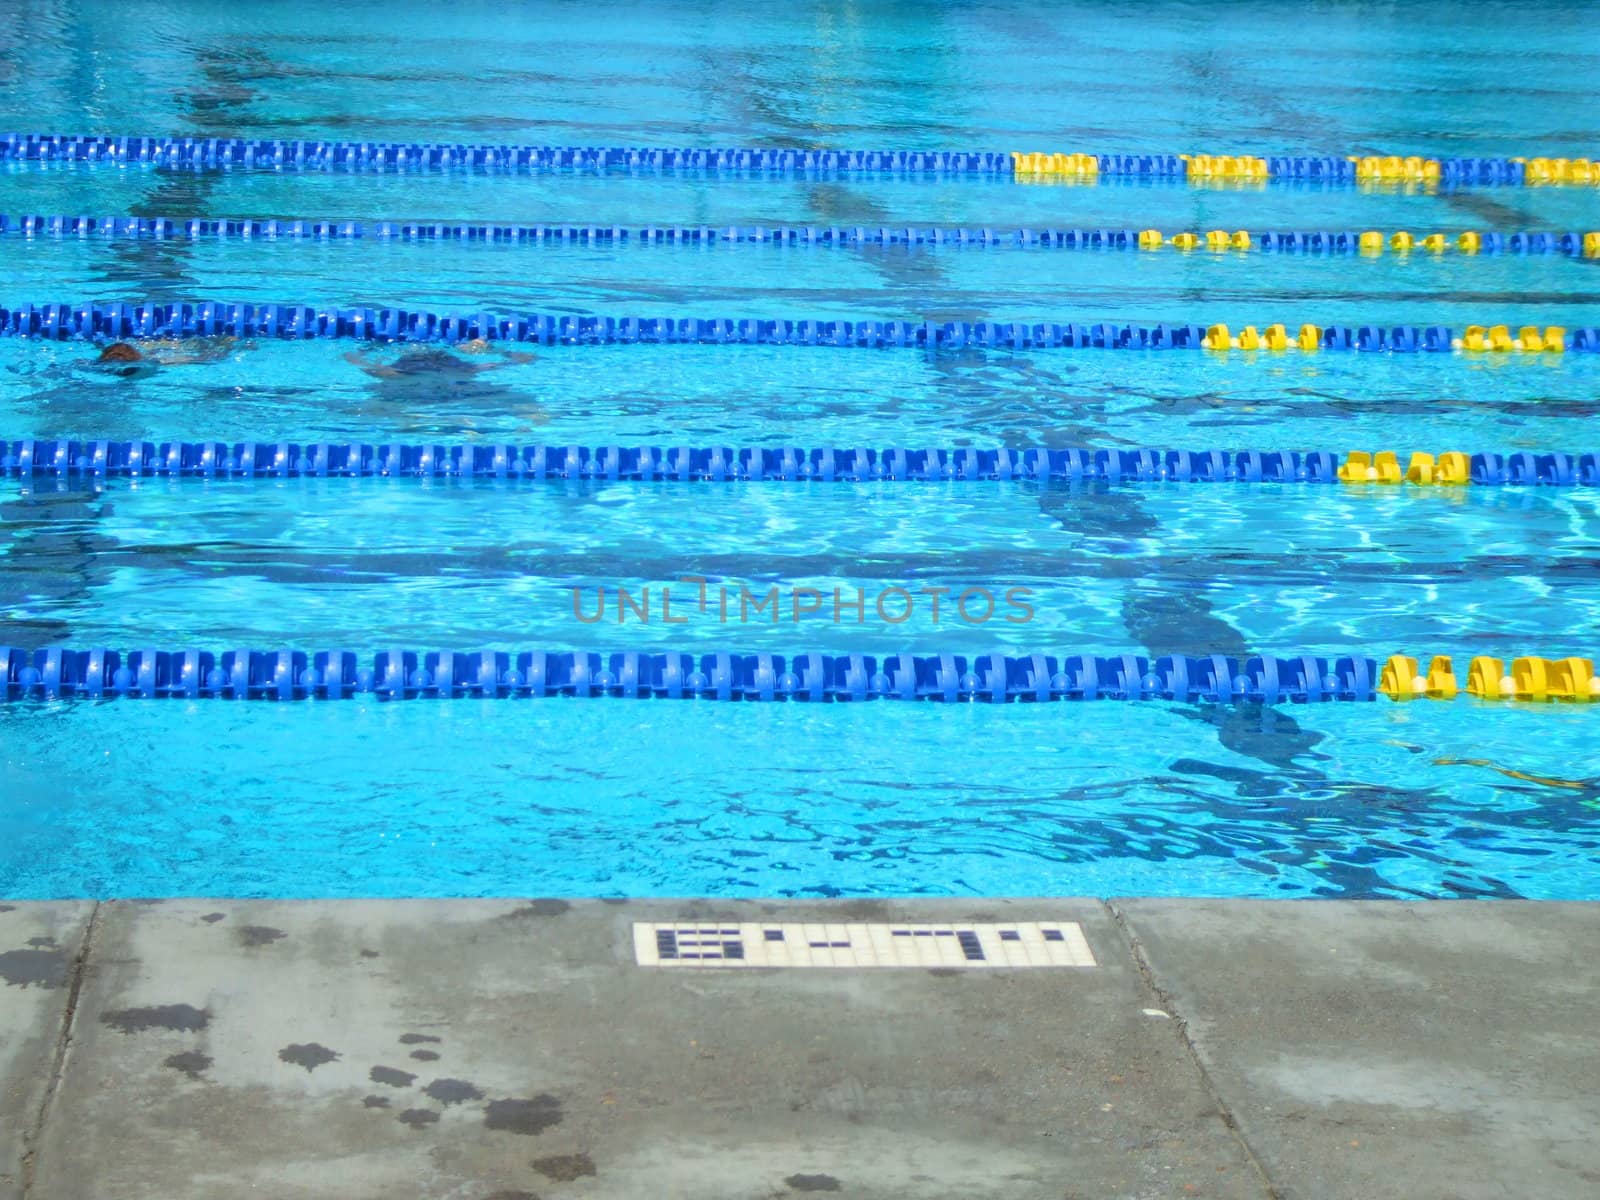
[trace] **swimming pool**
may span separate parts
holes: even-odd
[[[1478,703],[937,705],[455,700],[380,701],[337,703],[27,701],[0,705],[0,893],[9,897],[130,896],[1095,894],[1594,897],[1600,894],[1600,783],[1594,706]],[[0,644],[413,649],[865,653],[1454,655],[1592,655],[1600,632],[1600,489],[989,481],[846,483],[342,479],[59,479],[0,479]],[[74,132],[435,141],[1253,152],[1585,155],[1599,140],[1587,96],[1597,61],[1548,24],[1460,23],[1444,8],[1319,10],[1289,45],[1264,6],[1160,5],[1158,20],[1055,5],[822,5],[792,9],[642,7],[612,24],[577,6],[452,6],[448,22],[373,4],[329,36],[311,6],[231,12],[150,5],[130,46],[111,36],[117,7],[78,3],[22,28],[0,57],[7,124]],[[1035,447],[1593,452],[1600,360],[1584,355],[857,349],[748,345],[523,346],[393,374],[398,353],[340,341],[240,340],[209,360],[124,379],[85,370],[83,343],[0,338],[0,439],[702,446]],[[1597,259],[1558,254],[1294,254],[941,246],[670,245],[26,235],[5,232],[2,304],[230,302],[698,318],[1368,325],[1600,325]],[[0,162],[0,213],[302,220],[659,226],[1581,231],[1600,226],[1600,188],[1119,181],[1023,184],[1005,178],[601,171],[347,173]],[[1032,620],[786,618],[583,622],[598,588],[657,589],[688,577],[755,589],[1028,588]]]

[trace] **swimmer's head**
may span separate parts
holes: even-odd
[[[464,353],[476,355],[486,353],[491,349],[490,343],[482,337],[472,339],[461,344],[459,348]]]
[[[153,373],[158,369],[157,364],[131,345],[119,342],[107,345],[89,366],[95,372],[122,378],[139,378]]]

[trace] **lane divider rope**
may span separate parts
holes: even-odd
[[[754,172],[786,175],[870,173],[991,176],[1030,181],[1129,178],[1203,182],[1218,180],[1309,180],[1345,183],[1392,182],[1427,184],[1586,185],[1600,183],[1600,164],[1587,158],[1364,156],[1269,156],[1206,154],[1135,155],[1020,151],[955,151],[743,148],[670,148],[375,142],[13,133],[0,135],[0,161],[137,163],[207,169],[244,168],[391,171],[534,172],[565,169],[596,170]]]
[[[1575,657],[1556,659],[1524,657],[1514,659],[1508,669],[1498,657],[1476,656],[1470,660],[1466,693],[1483,699],[1588,701],[1600,699],[1600,682],[1591,659]],[[1390,655],[1379,675],[1378,691],[1396,701],[1419,698],[1454,699],[1460,689],[1450,656],[1432,656],[1426,669],[1419,669],[1417,658],[1403,655]]]
[[[1305,656],[1237,658],[1210,656],[976,655],[777,654],[505,651],[470,652],[389,650],[366,656],[347,650],[132,650],[48,648],[33,651],[0,647],[0,698],[110,697],[199,699],[496,698],[557,696],[826,702],[878,700],[1024,702],[1116,700],[1289,703],[1454,697],[1458,691],[1451,659],[1437,655],[1420,675],[1414,658],[1392,655],[1381,671],[1373,658]],[[1600,695],[1590,658],[1517,658],[1508,671],[1495,657],[1472,659],[1467,693],[1487,699],[1593,701]]]
[[[1555,158],[1543,157],[1433,158],[1418,156],[1377,155],[1332,157],[1185,154],[1154,159],[1074,153],[1020,152],[1013,154],[1013,172],[1018,179],[1029,177],[1093,178],[1101,174],[1148,176],[1180,176],[1193,183],[1214,180],[1325,179],[1361,182],[1440,184],[1478,183],[1523,186],[1600,184],[1600,163],[1586,158]]]
[[[506,243],[541,247],[579,245],[718,246],[728,244],[822,247],[895,246],[1010,248],[1254,251],[1301,254],[1381,256],[1386,248],[1396,253],[1557,255],[1600,259],[1600,231],[1414,233],[1406,231],[1188,231],[1167,235],[1158,230],[1110,229],[787,226],[654,226],[510,225],[338,220],[198,218],[0,214],[0,233],[32,238],[186,238],[192,240],[466,242]]]
[[[1600,453],[1413,453],[1403,469],[1396,452],[1324,452],[1223,451],[1006,448],[984,449],[597,446],[88,441],[24,439],[0,443],[0,474],[27,479],[57,477],[278,478],[307,477],[454,478],[553,480],[900,482],[1058,480],[1121,483],[1182,482],[1556,486],[1600,487]]]
[[[405,342],[458,342],[481,339],[548,345],[651,344],[762,345],[946,349],[1096,348],[1126,350],[1208,349],[1449,353],[1455,350],[1507,353],[1600,352],[1600,328],[1533,327],[1470,326],[1458,336],[1448,327],[1300,325],[1296,332],[1285,325],[1245,326],[1235,335],[1227,325],[1076,323],[874,321],[580,316],[545,314],[500,317],[490,313],[442,314],[391,308],[318,308],[306,305],[201,302],[172,304],[32,304],[0,309],[0,335],[51,340],[101,340],[227,336],[296,339],[327,338]]]

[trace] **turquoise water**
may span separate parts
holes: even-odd
[[[185,896],[1074,894],[1600,897],[1600,710],[1456,703],[1212,709],[1164,705],[836,706],[641,703],[16,704],[0,707],[0,896]],[[0,480],[0,643],[52,644],[861,651],[1416,654],[1595,654],[1600,642],[1600,494],[1580,490],[1435,492],[1217,486],[490,484],[372,480],[33,482]],[[643,6],[603,21],[582,5],[351,5],[331,30],[323,8],[61,3],[20,24],[0,51],[0,126],[41,130],[368,139],[1224,152],[1590,155],[1600,153],[1599,54],[1571,36],[1583,12],[1498,4],[1463,23],[1449,6],[1325,6],[1298,15],[1291,39],[1276,7],[873,4]],[[462,358],[456,369],[375,379],[335,343],[241,345],[134,380],[84,370],[85,346],[0,341],[0,438],[85,438],[1241,448],[1599,450],[1600,363],[1589,359],[872,351],[743,347],[548,348],[532,362]],[[479,310],[777,317],[1600,325],[1600,268],[1564,257],[1339,258],[955,248],[595,247],[106,241],[0,236],[0,303],[217,299]],[[1600,189],[1194,188],[1168,183],[1032,186],[982,179],[366,175],[7,164],[0,172],[0,212],[428,221],[1325,229],[1590,229],[1600,226]],[[736,587],[1029,587],[1032,622],[780,623],[580,624],[572,590],[658,587],[688,575]]]
[[[570,895],[1154,894],[1262,896],[1592,896],[1598,788],[1552,788],[1451,759],[1569,767],[1553,747],[1592,739],[1592,714],[1581,710],[1452,710],[1392,705],[1330,705],[1281,713],[1118,704],[973,706],[454,701],[447,703],[272,705],[124,703],[63,710],[15,705],[5,719],[17,740],[1,770],[7,896],[186,894],[265,896]]]
[[[367,479],[235,482],[114,481],[102,491],[40,491],[4,508],[10,563],[3,593],[22,644],[143,645],[530,648],[854,653],[1122,652],[1250,654],[1255,648],[1323,654],[1416,652],[1509,657],[1587,653],[1600,611],[1600,576],[1592,562],[1600,520],[1600,492],[1583,489],[1409,493],[1306,485],[1043,488],[1031,483],[922,485],[597,483],[472,485]],[[909,619],[889,625],[874,613],[877,597],[898,586],[914,593]],[[653,621],[617,615],[616,588],[657,597]],[[830,599],[820,612],[796,618],[788,590],[809,586]],[[760,595],[778,586],[784,612],[740,610],[739,588]],[[986,588],[997,598],[994,617],[974,598],[967,620],[953,606],[966,588]],[[866,594],[867,619],[832,604],[833,589]],[[726,617],[715,589],[703,611],[690,576],[731,594]],[[1031,619],[1003,599],[1011,587],[1027,588]],[[952,589],[937,618],[922,588]],[[673,625],[663,625],[658,596],[672,587]],[[604,588],[609,616],[600,624],[576,619],[595,615]],[[889,598],[884,611],[898,619],[905,601]]]

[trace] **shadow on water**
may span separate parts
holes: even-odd
[[[0,604],[11,639],[37,645],[70,640],[73,628],[62,615],[40,620],[15,615],[21,607],[43,603],[67,614],[112,577],[106,555],[120,544],[95,532],[94,525],[110,511],[109,502],[76,491],[62,494],[32,493],[5,505],[8,539],[24,550],[0,576]],[[211,45],[192,49],[195,86],[181,86],[176,95],[180,119],[196,136],[229,136],[248,107],[262,95],[244,81],[246,75],[272,71],[272,62],[258,49],[225,50]],[[188,269],[191,247],[187,240],[109,239],[101,247],[105,257],[94,276],[141,303],[159,303],[185,297],[199,281]],[[69,381],[35,394],[31,402],[50,411],[52,421],[69,428],[140,428],[141,379],[89,380],[69,366],[64,373]],[[217,172],[156,169],[150,174],[156,184],[126,210],[136,216],[202,217],[208,215],[212,193],[225,177]],[[97,49],[85,44],[78,58],[87,62]]]
[[[883,860],[930,863],[930,877],[945,878],[935,862],[942,853],[991,856],[997,864],[1022,858],[1057,864],[1065,879],[1076,866],[1133,860],[1162,865],[1152,878],[1193,867],[1194,877],[1184,894],[1204,895],[1218,860],[1260,875],[1266,894],[1355,898],[1517,898],[1519,890],[1458,851],[1481,848],[1494,856],[1515,854],[1526,864],[1550,853],[1551,833],[1561,834],[1562,852],[1575,855],[1600,852],[1594,798],[1540,793],[1537,806],[1461,805],[1445,787],[1398,789],[1365,781],[1330,779],[1309,770],[1263,770],[1180,757],[1153,775],[1057,790],[1052,792],[951,780],[939,788],[957,803],[958,814],[930,819],[923,813],[866,821],[854,832],[861,849],[838,848],[831,857],[841,861]],[[813,821],[810,812],[828,810],[834,798],[822,793],[777,811],[762,797],[750,797],[716,813],[768,825],[781,818],[780,842],[838,843],[838,825]],[[1200,720],[1253,729],[1284,718],[1251,705],[1200,712]],[[840,894],[823,880],[807,880],[781,892],[799,896]],[[733,885],[748,865],[731,855],[724,860]],[[1219,894],[1238,894],[1237,882],[1217,885]],[[978,882],[969,890],[989,893],[994,885]],[[714,861],[721,852],[709,844],[702,852]],[[690,826],[705,818],[685,816]]]
[[[0,527],[4,532],[4,568],[0,570],[0,614],[6,642],[27,650],[71,640],[70,612],[80,604],[90,602],[95,588],[107,583],[113,573],[104,556],[121,548],[120,543],[97,532],[97,523],[111,512],[111,501],[87,489],[29,495],[0,503]]]
[[[1263,145],[1270,144],[1278,132],[1287,129],[1318,129],[1330,143],[1336,143],[1347,153],[1357,155],[1394,153],[1393,148],[1378,141],[1358,137],[1351,130],[1339,128],[1327,112],[1291,102],[1295,93],[1255,85],[1236,70],[1234,56],[1219,48],[1186,53],[1178,59],[1196,94],[1220,96],[1233,103],[1238,117],[1229,124],[1238,130],[1254,119]],[[1524,208],[1480,190],[1447,188],[1436,191],[1436,198],[1453,210],[1488,226],[1506,230],[1533,229],[1541,225],[1537,217]]]
[[[1406,894],[1408,890],[1385,881],[1379,870],[1389,860],[1427,855],[1408,834],[1404,846],[1384,843],[1382,835],[1400,837],[1403,825],[1434,826],[1442,819],[1430,813],[1449,806],[1449,789],[1378,785],[1329,774],[1321,765],[1333,760],[1318,749],[1325,736],[1305,729],[1284,709],[1249,704],[1183,708],[1184,718],[1213,728],[1220,747],[1233,755],[1263,763],[1258,771],[1187,756],[1170,763],[1170,775],[1127,787],[1153,784],[1168,796],[1189,796],[1217,820],[1264,825],[1263,846],[1271,848],[1258,868],[1272,874],[1281,866],[1305,867],[1326,879],[1326,894],[1357,896]],[[1240,659],[1253,652],[1243,635],[1218,616],[1204,596],[1152,568],[1147,586],[1124,590],[1123,619],[1132,641],[1152,657],[1168,654],[1221,654]],[[1158,533],[1157,522],[1143,510],[1140,498],[1126,491],[1042,492],[1040,508],[1065,529],[1103,541],[1143,539]],[[1555,807],[1543,802],[1536,813],[1494,812],[1473,818],[1512,830],[1524,825],[1541,827],[1564,816],[1575,825],[1592,825],[1595,813],[1576,799],[1566,799]],[[1332,852],[1308,837],[1304,819],[1327,812],[1341,830],[1362,833],[1360,849]],[[1117,821],[1073,821],[1072,837],[1101,845],[1110,853],[1126,853],[1128,832]],[[1246,861],[1233,846],[1211,844],[1191,823],[1167,822],[1164,832],[1195,855],[1224,854]],[[1516,892],[1493,877],[1449,882],[1449,895],[1510,896]],[[1136,836],[1147,843],[1159,835],[1150,825],[1163,819],[1140,813]],[[1167,846],[1158,857],[1171,857],[1175,848]],[[1434,855],[1436,861],[1449,866],[1448,856]]]
[[[180,119],[193,135],[207,137],[231,136],[261,93],[246,81],[270,76],[275,65],[259,48],[225,49],[219,46],[196,46],[191,53],[198,85],[180,90],[176,96]],[[98,277],[142,303],[165,303],[189,298],[201,281],[188,271],[192,246],[187,238],[165,239],[113,239],[105,245],[108,258]],[[221,172],[158,167],[153,170],[154,186],[127,210],[132,216],[186,219],[210,216],[212,193],[228,178]]]
[[[771,147],[799,149],[823,148],[848,138],[854,127],[817,121],[815,91],[797,84],[785,89],[770,81],[777,72],[767,55],[748,51],[729,54],[720,50],[706,55],[706,69],[699,75],[710,102],[728,109],[739,128],[764,131],[761,140]],[[870,247],[852,247],[849,252],[879,275],[894,292],[905,295],[913,309],[922,310],[921,298],[944,293],[948,279],[939,255],[925,252],[889,253]],[[806,189],[806,207],[814,223],[880,226],[894,223],[894,213],[866,193],[844,182],[817,182]],[[961,311],[929,310],[925,318],[940,321],[982,318],[980,314]],[[931,79],[916,85],[940,92],[936,71]],[[941,17],[932,11],[924,18],[936,22]],[[819,64],[828,56],[818,55],[813,65]],[[882,293],[875,293],[875,302],[883,303]],[[931,50],[936,59],[947,52]],[[924,78],[932,70],[924,63]]]

